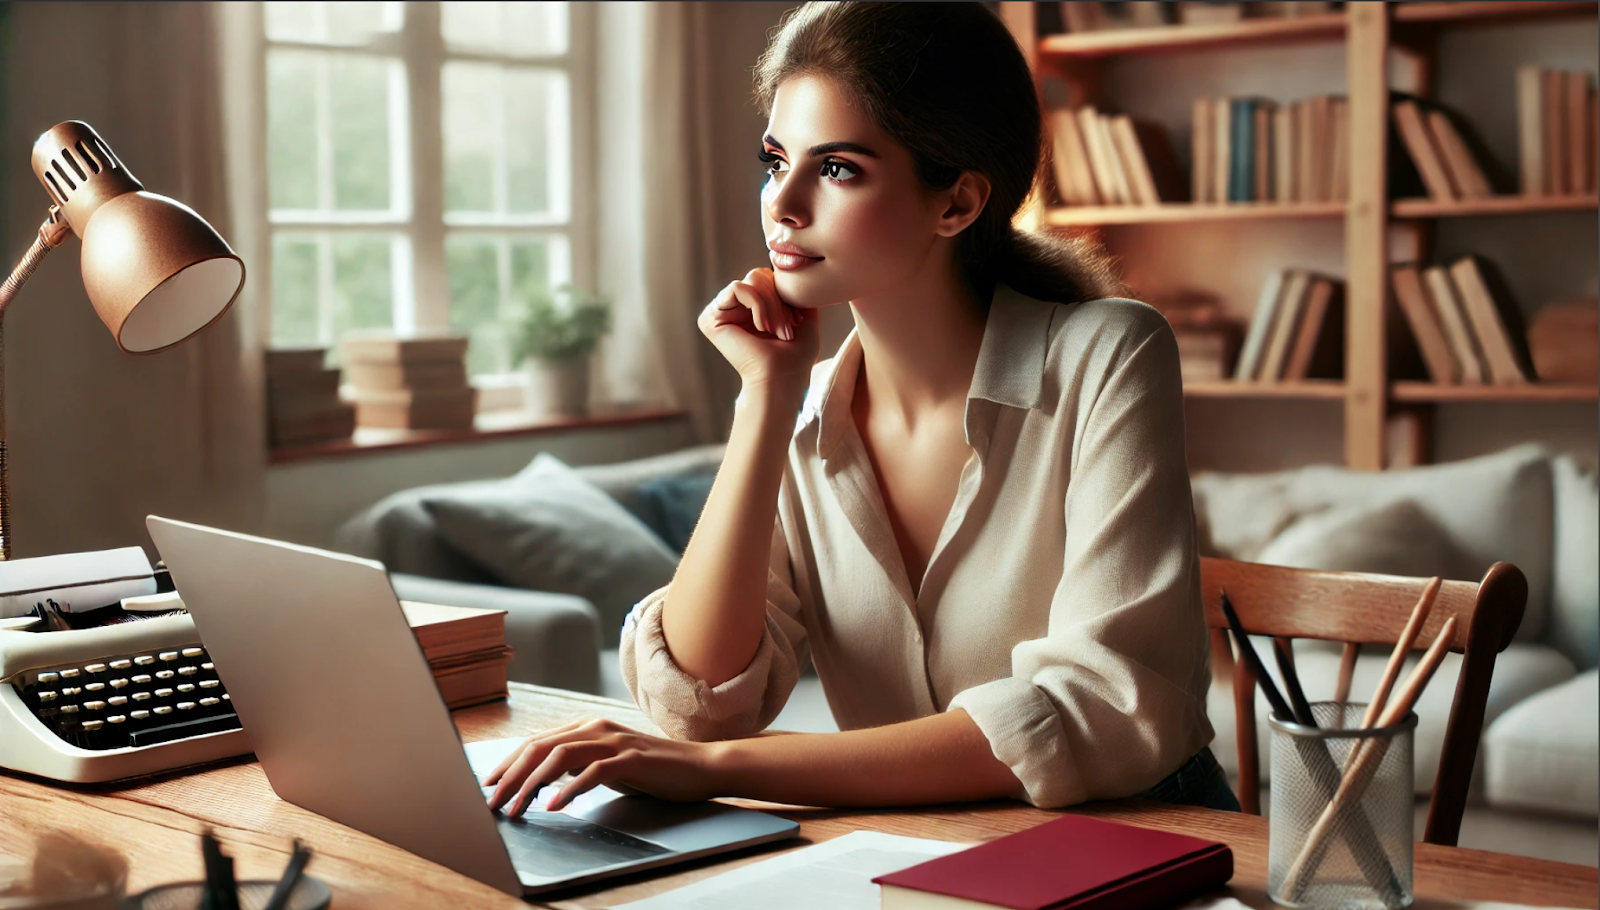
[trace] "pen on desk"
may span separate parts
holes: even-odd
[[[1314,728],[1318,726],[1302,688],[1295,668],[1290,644],[1286,639],[1275,638],[1273,644],[1275,658],[1284,682],[1296,722],[1302,725]]]
[[[294,843],[293,852],[282,876],[276,885],[272,894],[263,910],[283,910],[288,906],[292,893],[302,877],[304,869],[311,855],[310,849],[297,839]]]

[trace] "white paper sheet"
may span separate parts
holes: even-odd
[[[0,617],[19,617],[30,612],[34,604],[48,597],[56,600],[65,609],[89,610],[117,603],[123,598],[156,593],[156,583],[150,563],[142,548],[136,546],[110,550],[63,554],[0,562]]]
[[[821,906],[833,910],[879,910],[881,890],[870,879],[958,851],[971,845],[899,836],[859,830],[825,842],[753,864],[650,898],[618,906],[613,910],[750,910],[812,910]]]

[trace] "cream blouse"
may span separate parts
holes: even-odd
[[[1120,298],[1064,305],[1039,302],[1001,285],[994,294],[965,411],[965,437],[973,452],[961,472],[958,489],[915,598],[868,458],[851,415],[851,402],[863,353],[853,332],[835,357],[818,365],[789,450],[772,549],[763,640],[747,669],[715,688],[680,671],[667,649],[660,623],[667,587],[635,606],[621,632],[621,668],[637,703],[669,736],[702,741],[749,736],[765,728],[788,700],[808,651],[835,719],[844,730],[891,724],[961,707],[968,713],[1023,786],[1015,795],[1043,808],[1132,795],[1154,785],[1210,742],[1213,732],[1205,713],[1209,650],[1202,612],[1179,364],[1173,332],[1157,310]]]

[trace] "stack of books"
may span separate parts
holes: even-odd
[[[1391,107],[1395,130],[1408,154],[1430,198],[1440,201],[1487,198],[1494,194],[1483,167],[1468,145],[1463,132],[1444,108],[1413,98],[1398,96]]]
[[[1062,30],[1069,33],[1078,33],[1130,28],[1158,27],[1176,24],[1189,25],[1214,25],[1236,22],[1247,16],[1262,18],[1284,18],[1328,13],[1339,4],[1324,2],[1154,2],[1150,0],[1131,0],[1127,2],[1085,2],[1071,0],[1056,4],[1060,13]]]
[[[361,333],[348,335],[341,341],[341,356],[345,367],[346,397],[355,403],[357,425],[364,427],[403,429],[471,429],[476,409],[476,391],[469,383],[465,363],[468,337],[451,335],[403,338],[389,334]]]
[[[1266,202],[1291,203],[1338,202],[1349,196],[1349,104],[1343,96],[1319,96],[1282,105],[1262,98],[1199,98],[1193,103],[1192,182],[1195,203]]]
[[[1597,112],[1597,95],[1589,74],[1577,71],[1565,72],[1526,66],[1517,71],[1517,103],[1522,194],[1534,196],[1582,195],[1596,193],[1600,146],[1600,116]]]
[[[339,398],[340,370],[324,368],[326,348],[272,348],[265,352],[265,364],[269,446],[285,446],[351,437],[355,424],[355,410]]]
[[[451,710],[505,698],[507,694],[507,664],[513,652],[505,642],[505,611],[402,601],[401,606],[426,659],[447,707]]]
[[[1337,378],[1343,375],[1343,286],[1340,280],[1293,268],[1272,274],[1265,284],[1246,334],[1234,372],[1235,380],[1263,382],[1296,381],[1312,378]]]
[[[1172,327],[1177,344],[1182,378],[1185,384],[1223,380],[1232,375],[1242,333],[1238,322],[1228,317],[1216,297],[1191,292],[1170,298],[1148,296],[1144,298],[1160,311]]]
[[[1533,381],[1534,375],[1517,307],[1510,300],[1503,283],[1488,262],[1469,254],[1447,267],[1438,265],[1423,268],[1412,262],[1395,266],[1391,272],[1392,285],[1398,306],[1416,341],[1427,373],[1434,383],[1444,385],[1522,385]]]
[[[1151,205],[1180,200],[1186,196],[1181,169],[1163,130],[1151,123],[1135,120],[1125,115],[1104,115],[1089,104],[1073,110],[1055,110],[1050,115],[1053,144],[1053,168],[1060,198],[1067,205]]]

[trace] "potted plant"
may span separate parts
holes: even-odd
[[[564,283],[551,291],[530,293],[517,333],[512,340],[512,354],[516,361],[527,359],[530,376],[529,409],[539,413],[582,416],[587,410],[590,356],[612,325],[609,298],[576,290]]]

